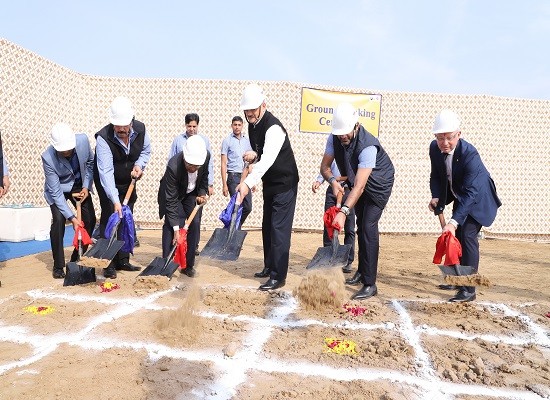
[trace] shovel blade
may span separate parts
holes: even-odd
[[[165,276],[170,279],[179,266],[178,264],[172,261],[167,263],[167,259],[161,257],[157,257],[137,276]]]
[[[125,241],[115,240],[109,245],[110,240],[101,238],[90,248],[86,252],[83,256],[85,257],[94,258],[98,259],[105,260],[107,264],[114,259],[115,256],[125,244]],[[83,265],[86,265],[85,261],[80,263]]]
[[[227,241],[229,236],[229,230],[222,228],[216,228],[213,233],[211,237],[205,246],[200,253],[201,256],[210,258],[214,258],[220,251],[223,247]]]
[[[474,268],[470,266],[454,265],[448,266],[440,265],[438,266],[443,275],[460,276],[465,276],[474,274]]]
[[[96,282],[96,274],[94,268],[85,267],[77,264],[77,262],[69,262],[66,266],[66,272],[64,280],[63,286],[72,286],[84,284],[94,282]]]
[[[229,261],[236,261],[239,257],[247,232],[240,230],[235,230],[233,234],[228,240],[225,245],[217,255],[216,259],[220,260]]]
[[[338,245],[337,251],[334,251],[334,246],[332,245],[318,248],[316,253],[311,261],[307,266],[306,269],[324,268],[330,268],[337,267],[341,268],[348,264],[349,253],[351,250],[351,244],[345,244],[343,245]]]

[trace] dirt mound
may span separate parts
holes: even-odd
[[[338,308],[342,307],[344,301],[345,289],[344,285],[345,281],[342,271],[338,268],[332,269],[315,270],[307,273],[297,288],[293,292],[303,306],[309,310],[320,310],[328,306]]]

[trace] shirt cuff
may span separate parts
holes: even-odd
[[[448,222],[450,224],[454,226],[456,230],[458,228],[458,224],[456,220],[455,222],[455,220],[451,218]]]
[[[175,232],[179,230],[180,229],[179,226],[173,226],[173,231]]]

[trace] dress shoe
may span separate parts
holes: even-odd
[[[474,291],[473,293],[462,290],[459,290],[455,296],[448,300],[450,302],[460,303],[472,301],[476,299],[476,294]]]
[[[262,278],[271,276],[270,275],[270,269],[268,268],[262,268],[264,269],[260,272],[255,273],[254,276],[255,277]]]
[[[351,263],[353,262],[349,262],[343,267],[342,268],[343,273],[350,273],[352,272],[352,268]]]
[[[196,275],[196,269],[193,267],[188,267],[184,269],[179,269],[180,273],[187,275],[187,276],[192,278],[193,277]]]
[[[458,287],[454,285],[441,284],[436,287],[441,290],[457,290],[458,288]]]
[[[277,289],[284,286],[285,284],[285,280],[283,280],[269,279],[268,281],[260,286],[259,289],[260,290],[264,291]]]
[[[54,279],[61,279],[65,278],[65,272],[61,269],[56,268],[52,270],[52,275]]]
[[[116,270],[113,266],[109,266],[109,267],[103,270],[103,274],[105,278],[108,278],[113,279],[117,278],[117,274]]]
[[[349,278],[345,280],[345,283],[349,285],[356,285],[360,283],[361,283],[361,273],[358,271],[356,271],[356,272],[352,278]]]
[[[361,300],[369,298],[373,296],[377,295],[377,289],[376,285],[364,285],[364,286],[350,298],[353,300]]]
[[[141,269],[141,267],[132,265],[128,262],[126,262],[121,264],[120,264],[115,267],[117,269],[115,270],[134,271],[140,271]]]

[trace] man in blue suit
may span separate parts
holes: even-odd
[[[63,239],[65,231],[65,223],[68,218],[76,229],[83,221],[86,231],[91,237],[96,221],[95,212],[90,194],[93,182],[93,163],[94,155],[91,149],[89,141],[85,134],[74,134],[70,126],[64,123],[57,123],[51,130],[51,144],[42,155],[42,160],[45,177],[44,196],[52,211],[52,223],[50,233],[51,246],[54,262],[52,276],[57,279],[65,278],[64,268],[65,264],[63,245]],[[76,204],[73,193],[80,199],[82,208],[82,220],[81,222],[67,204],[68,199],[76,208]],[[78,256],[78,252],[75,248],[70,260],[75,261]]]
[[[431,163],[430,186],[432,198],[429,203],[429,210],[441,212],[446,204],[453,203],[452,217],[443,228],[443,232],[449,231],[457,237],[462,247],[461,265],[473,267],[473,271],[477,273],[479,262],[479,249],[478,234],[482,226],[489,226],[494,222],[498,208],[501,204],[496,192],[496,187],[478,152],[475,147],[461,138],[460,119],[456,113],[445,108],[436,117],[432,131],[436,138],[431,142],[429,152]],[[455,296],[448,301],[453,302],[468,302],[476,299],[475,286],[460,286]]]

